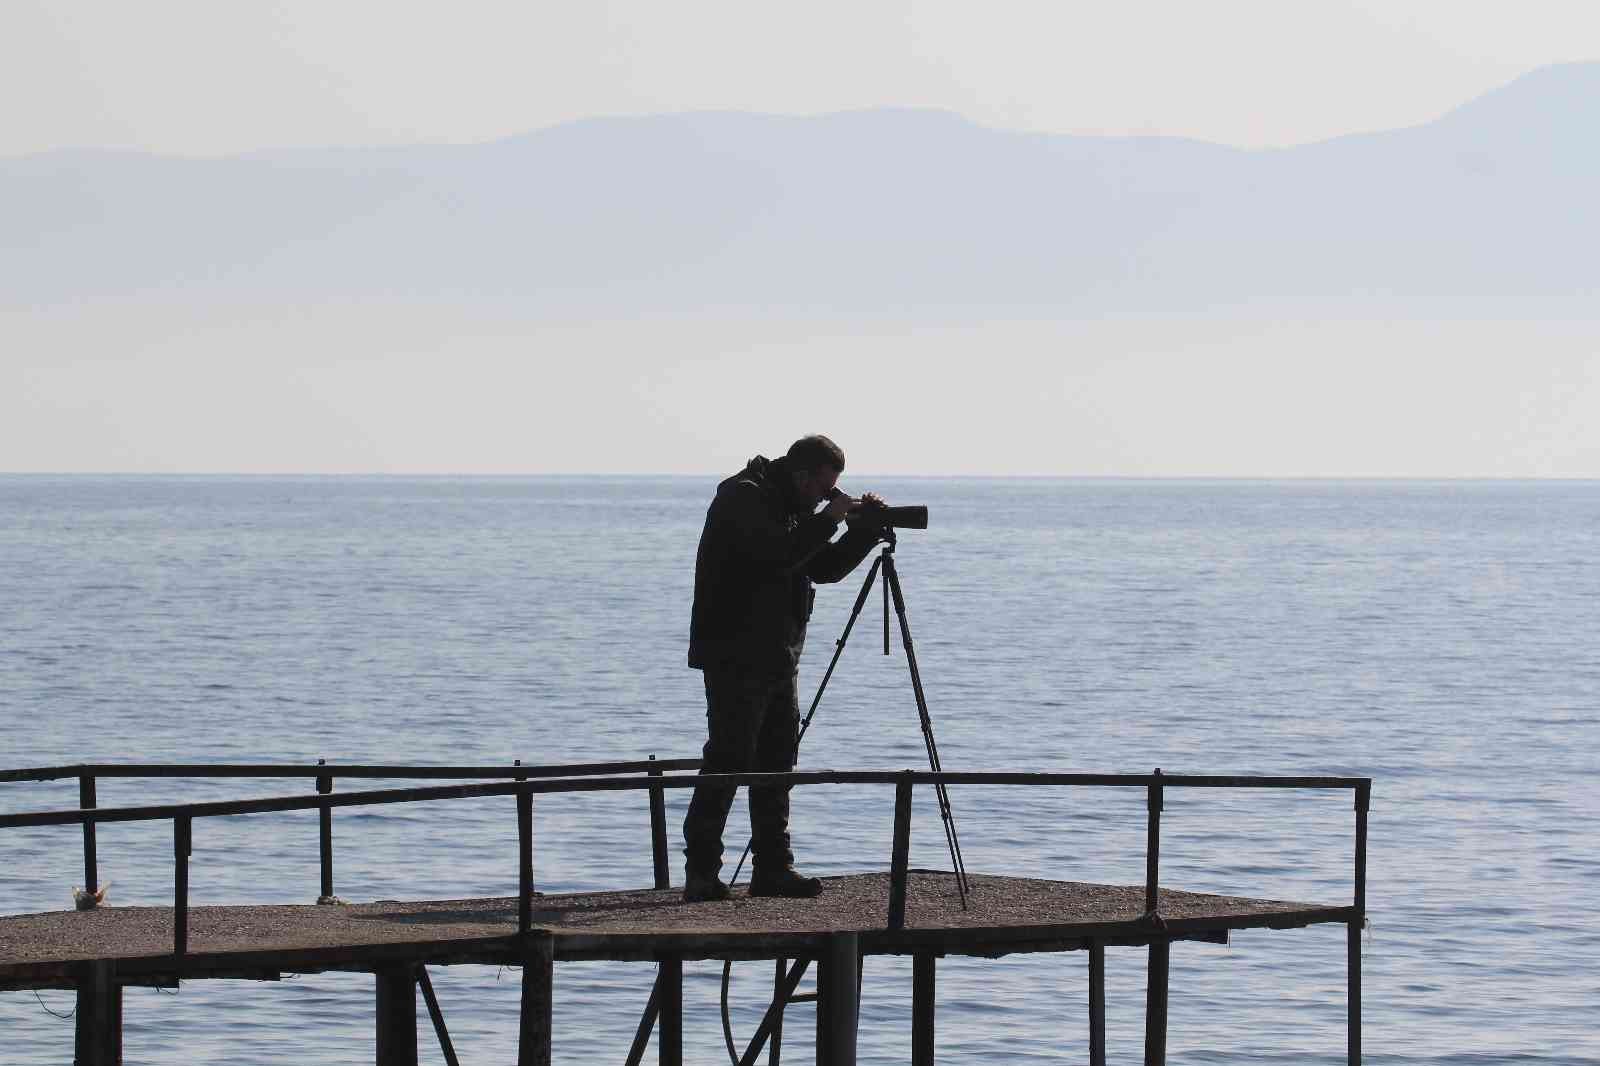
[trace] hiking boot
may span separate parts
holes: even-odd
[[[718,876],[716,872],[699,872],[686,868],[686,878],[683,894],[684,901],[689,903],[723,901],[730,898],[730,889]]]
[[[770,870],[758,868],[753,871],[748,894],[754,897],[811,898],[823,893],[823,884],[819,879],[803,876],[791,866],[785,866]]]

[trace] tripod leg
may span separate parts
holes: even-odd
[[[936,773],[942,772],[930,716],[917,662],[902,591],[893,558],[885,553],[884,577],[886,585],[891,591],[905,650],[920,722],[931,769]],[[951,856],[962,905],[965,910],[969,888],[952,809],[945,786],[941,783],[934,786]]]
[[[800,735],[803,738],[845,647],[854,625],[862,610],[868,595],[884,561],[884,556],[874,559],[853,607],[849,618],[840,637],[836,642],[835,650],[801,726]]]
[[[884,561],[884,556],[874,560],[855,602],[852,611],[841,635],[836,642],[834,653],[799,729],[797,745],[802,741],[816,712],[823,694],[841,657],[852,630],[863,608],[874,582]],[[730,880],[730,885],[735,884],[749,855],[753,842],[753,838],[747,842]]]
[[[885,657],[890,656],[890,628],[889,619],[890,597],[890,582],[886,579],[883,586],[883,644]],[[883,558],[891,558],[886,551]],[[889,565],[892,569],[892,560]]]

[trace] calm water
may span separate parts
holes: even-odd
[[[1340,774],[1373,776],[1366,1030],[1368,1062],[1600,1061],[1600,843],[1596,780],[1600,685],[1600,486],[1592,483],[1302,483],[860,480],[848,486],[932,507],[932,529],[902,537],[900,571],[945,768]],[[697,754],[704,727],[700,677],[683,666],[693,553],[712,479],[297,479],[0,477],[0,700],[7,767],[95,760],[565,761]],[[1236,935],[1232,946],[1180,945],[1173,950],[1170,1055],[1174,1063],[1343,1062],[1343,927]],[[371,980],[326,974],[271,984],[192,983],[176,994],[128,991],[127,1062],[370,1063]],[[1163,878],[1172,886],[1344,904],[1350,896],[1350,795],[1177,793],[1164,819]],[[514,805],[496,800],[336,814],[337,891],[350,900],[507,894],[515,889]],[[1133,792],[957,789],[952,793],[969,870],[1131,883],[1142,881],[1143,797]],[[1086,960],[1078,953],[940,966],[941,1063],[1080,1062],[1086,1058]],[[800,757],[803,767],[895,768],[921,765],[922,747],[902,656],[883,657],[876,598],[853,638]],[[197,824],[192,879],[195,902],[310,902],[317,894],[316,818],[295,813]],[[547,890],[642,886],[651,879],[644,804],[629,797],[562,797],[538,805],[536,877]],[[557,968],[558,1061],[622,1062],[653,974],[646,965],[572,964]],[[893,826],[881,791],[814,789],[796,793],[794,830],[804,866],[823,874],[883,867]],[[462,966],[434,976],[462,1062],[505,1062],[515,1057],[517,974]],[[61,909],[82,873],[75,831],[5,832],[0,913]],[[170,826],[104,827],[100,867],[116,904],[170,903]],[[60,1063],[71,1055],[70,993],[0,993],[0,1057],[8,1064]],[[909,1059],[910,963],[870,959],[863,1002],[862,1062]],[[1112,1061],[1136,1061],[1142,1047],[1143,954],[1112,949],[1107,966]],[[685,991],[689,1061],[722,1063],[716,964],[690,964]],[[102,782],[101,804],[286,793],[288,783]],[[810,697],[866,568],[820,595],[801,683]],[[4,811],[76,806],[75,784],[0,785]],[[735,1031],[752,1033],[768,964],[734,969]],[[947,863],[931,804],[922,804],[912,843],[914,865]],[[795,1006],[784,1048],[789,1061],[810,1061],[810,1007]],[[425,1030],[424,1061],[441,1061]]]

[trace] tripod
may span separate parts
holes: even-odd
[[[880,570],[883,576],[884,630],[884,656],[890,655],[889,609],[891,600],[897,617],[930,768],[935,773],[943,772],[909,627],[904,599],[895,562],[896,537],[893,527],[885,527],[881,534],[885,543],[879,556],[874,561],[863,584],[816,694],[800,727],[797,744],[803,740]],[[936,782],[934,787],[962,906],[966,910],[969,887],[947,788],[943,782]],[[735,883],[752,846],[748,842],[729,883]]]

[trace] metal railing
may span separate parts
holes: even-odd
[[[526,935],[532,930],[533,869],[532,808],[534,795],[586,792],[648,791],[656,888],[669,888],[664,789],[692,788],[703,779],[734,786],[858,784],[895,786],[894,824],[887,926],[891,931],[904,928],[913,791],[918,786],[1132,787],[1145,789],[1147,810],[1145,921],[1154,931],[1164,928],[1159,911],[1160,823],[1167,788],[1336,789],[1352,791],[1355,811],[1353,902],[1347,915],[1352,941],[1365,918],[1367,825],[1372,780],[1366,778],[1168,775],[1158,770],[1148,775],[1008,772],[838,771],[667,776],[665,770],[695,769],[698,760],[651,760],[639,762],[583,764],[568,766],[454,767],[233,765],[229,766],[118,766],[112,763],[0,772],[0,781],[43,780],[79,777],[82,806],[78,810],[29,812],[0,815],[0,829],[80,824],[84,827],[86,873],[94,870],[94,826],[102,823],[172,820],[174,848],[174,959],[180,966],[188,950],[189,868],[193,819],[257,813],[315,810],[321,811],[323,897],[332,896],[330,816],[333,808],[504,796],[516,798],[518,837],[518,933]],[[109,777],[314,777],[319,791],[309,795],[104,808],[93,806],[95,779]],[[511,777],[511,781],[332,793],[332,778],[473,777]]]
[[[640,773],[659,775],[668,770],[698,770],[700,760],[656,760],[653,755],[647,760],[525,766],[517,759],[510,765],[452,765],[328,764],[322,758],[315,764],[125,764],[101,763],[0,770],[0,783],[78,779],[80,810],[97,810],[97,782],[101,779],[260,779],[313,778],[318,795],[331,795],[336,778],[365,779],[447,779],[496,778],[514,780]],[[332,802],[319,806],[319,902],[334,902]],[[96,824],[104,818],[83,821],[84,889],[92,896],[99,887]],[[667,887],[661,873],[667,863],[663,795],[659,790],[651,790],[652,824],[662,823],[653,845],[657,868],[657,887]]]

